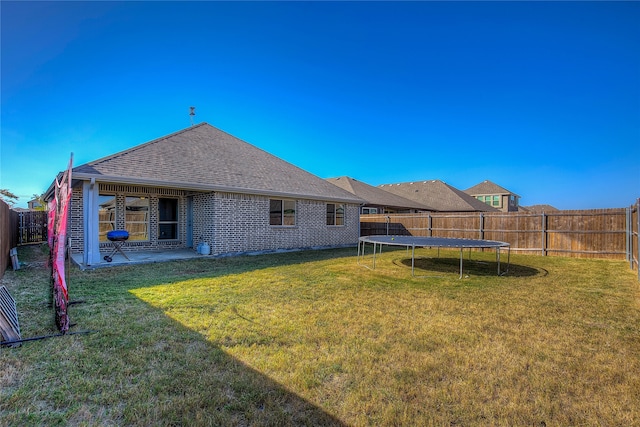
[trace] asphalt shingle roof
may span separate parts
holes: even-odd
[[[457,189],[439,180],[429,180],[425,181],[412,182],[393,184],[384,184],[379,186],[381,189],[418,202],[431,207],[434,211],[453,212],[459,212],[476,211],[491,212],[496,211],[496,209]]]
[[[397,195],[349,177],[330,178],[326,180],[346,190],[360,198],[365,200],[367,204],[395,208],[429,210],[433,209],[421,203]]]
[[[519,210],[523,212],[530,212],[534,213],[543,212],[556,212],[560,210],[558,209],[553,206],[546,204],[537,204],[539,205],[523,206],[519,206]]]
[[[517,196],[516,194],[488,180],[486,180],[468,189],[464,190],[464,192],[470,195],[481,195],[504,194],[512,194]]]
[[[365,202],[352,194],[312,174],[206,123],[202,123],[106,157],[73,168],[73,178],[78,179],[95,178],[99,181],[152,185],[206,191],[219,191],[276,196],[359,203]]]

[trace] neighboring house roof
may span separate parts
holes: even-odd
[[[367,205],[374,205],[393,208],[428,210],[434,210],[423,204],[373,186],[346,176],[326,179],[330,182],[366,201]]]
[[[488,180],[486,180],[470,188],[463,191],[470,195],[491,195],[496,194],[513,195],[519,197],[518,195]]]
[[[95,179],[99,181],[168,187],[205,191],[221,191],[226,192],[300,198],[341,202],[360,203],[364,201],[320,178],[206,123],[202,123],[106,157],[84,164],[73,169],[72,175],[74,179]]]
[[[520,205],[519,210],[526,212],[556,212],[560,210],[548,204],[539,204],[537,205],[525,206],[521,206]]]
[[[418,202],[431,207],[435,211],[456,212],[475,211],[492,212],[498,210],[457,189],[439,180],[430,180],[428,181],[423,181],[394,184],[384,184],[377,187],[384,190]]]

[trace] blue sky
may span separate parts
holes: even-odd
[[[189,107],[196,106],[195,123],[205,121],[321,177],[349,176],[372,185],[438,179],[463,190],[488,179],[520,195],[522,205],[550,204],[564,210],[629,206],[640,194],[640,2],[122,2],[1,2],[1,105],[0,186],[20,196],[19,206],[25,206],[32,194],[44,192],[73,153],[76,166],[190,126]]]

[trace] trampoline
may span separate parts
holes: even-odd
[[[507,273],[510,265],[510,244],[505,242],[486,240],[455,238],[410,236],[402,235],[390,236],[392,235],[373,235],[359,237],[358,248],[357,264],[370,268],[360,262],[361,257],[364,258],[365,254],[365,246],[368,242],[373,245],[373,264],[372,269],[375,269],[376,255],[379,246],[380,253],[383,245],[407,247],[407,251],[411,247],[411,268],[412,276],[416,277],[414,272],[415,260],[415,247],[444,248],[453,248],[460,249],[460,278],[463,278],[463,249],[495,249],[496,253],[497,273],[499,276]],[[502,272],[500,262],[500,249],[507,248],[508,253],[506,270]]]

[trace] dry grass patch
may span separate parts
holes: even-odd
[[[470,278],[458,280],[456,252],[441,252],[441,260],[433,259],[436,252],[421,250],[420,273],[441,275],[437,278],[412,278],[404,250],[382,253],[374,271],[356,265],[354,249],[191,261],[83,272],[72,271],[71,295],[88,302],[73,307],[72,318],[82,328],[100,330],[96,334],[28,344],[19,349],[2,350],[0,361],[13,365],[12,381],[2,376],[0,419],[10,424],[23,422],[87,424],[314,425],[627,425],[640,424],[640,287],[625,262],[512,255],[510,275],[496,278],[493,254],[474,253],[465,267]],[[43,329],[41,301],[46,292],[43,273],[38,268],[22,273],[7,272],[18,279],[11,290],[18,302],[26,335]]]

